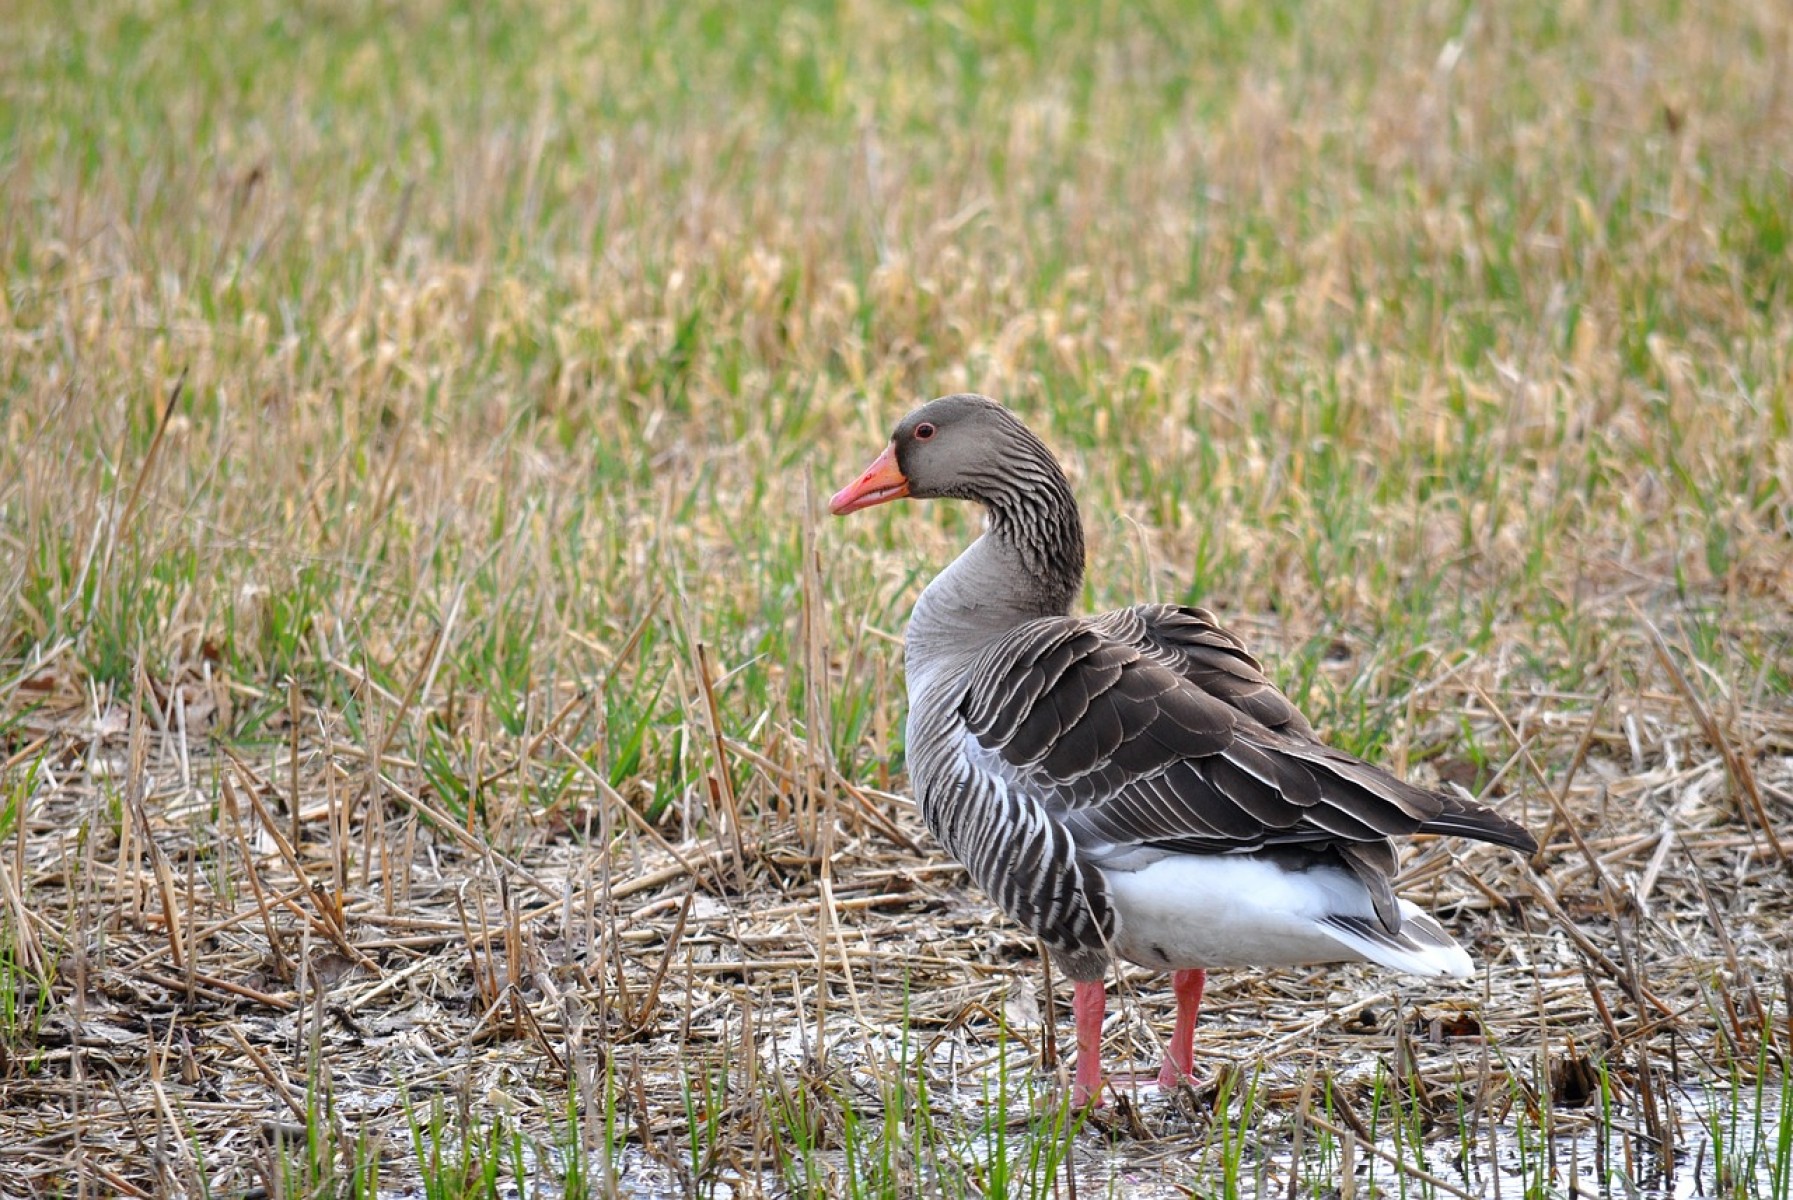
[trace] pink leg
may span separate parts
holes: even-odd
[[[1072,1004],[1078,1049],[1072,1093],[1073,1105],[1080,1109],[1092,1102],[1099,1106],[1101,1102],[1102,1078],[1100,1057],[1105,1003],[1105,979],[1075,982]]]
[[[1177,1001],[1176,1019],[1172,1038],[1158,1078],[1159,1087],[1168,1089],[1185,1079],[1193,1080],[1193,1037],[1205,984],[1205,971],[1197,969],[1176,972],[1173,976],[1173,988]]]

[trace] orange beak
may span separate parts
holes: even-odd
[[[832,514],[839,516],[909,495],[909,482],[896,462],[894,442],[891,442],[854,483],[833,495],[829,505]]]

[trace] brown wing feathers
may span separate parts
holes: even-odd
[[[1313,740],[1307,724],[1233,637],[1200,611],[1161,606],[1124,610],[1090,621],[1060,618],[1031,622],[992,648],[972,676],[988,681],[968,693],[962,713],[968,730],[1006,763],[1016,777],[1085,834],[1121,845],[1144,844],[1207,852],[1254,849],[1266,845],[1355,846],[1345,857],[1392,916],[1393,898],[1383,874],[1394,865],[1388,836],[1422,831],[1456,834],[1528,849],[1531,841],[1521,828],[1477,805],[1417,788]]]
[[[1527,854],[1534,853],[1538,848],[1535,837],[1522,826],[1478,804],[1447,793],[1440,793],[1441,812],[1421,825],[1417,832],[1465,837],[1506,846]]]
[[[1117,640],[1135,644],[1183,678],[1270,729],[1312,739],[1313,733],[1307,721],[1262,671],[1261,665],[1236,636],[1220,625],[1207,610],[1169,605],[1141,605],[1108,613],[1092,621]]]

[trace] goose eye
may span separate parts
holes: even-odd
[[[936,430],[936,426],[930,423],[924,422],[915,428],[913,435],[917,440],[928,440],[934,437]]]

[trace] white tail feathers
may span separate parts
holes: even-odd
[[[1402,923],[1400,931],[1392,934],[1371,918],[1335,915],[1326,918],[1321,922],[1330,936],[1365,960],[1399,971],[1424,977],[1463,978],[1473,974],[1473,964],[1466,952],[1450,937],[1436,920],[1406,900],[1399,900]]]

